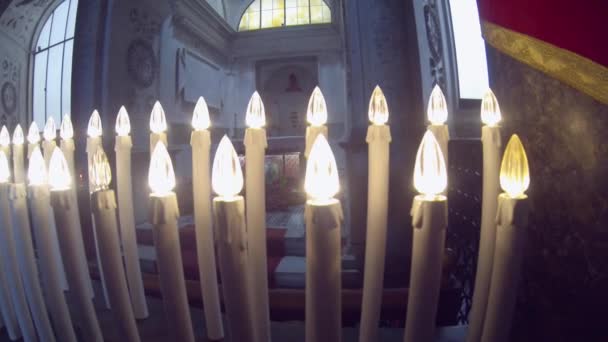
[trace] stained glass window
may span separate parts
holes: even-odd
[[[331,22],[331,13],[330,9],[324,0],[254,0],[242,16],[239,26],[239,31],[243,31],[288,26],[329,23]]]

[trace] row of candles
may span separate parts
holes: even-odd
[[[28,133],[28,186],[25,185],[22,129],[16,126],[12,141],[14,183],[10,183],[9,153],[11,140],[5,126],[0,132],[0,212],[3,228],[0,298],[2,319],[12,339],[23,335],[26,341],[55,341],[40,285],[27,212],[29,202],[42,277],[47,293],[46,304],[60,341],[76,341],[63,291],[70,289],[87,341],[104,340],[92,302],[92,288],[85,257],[74,184],[73,129],[68,115],[61,123],[61,148],[55,147],[56,130],[50,117],[44,129],[43,155],[39,147],[40,135],[34,122]],[[256,91],[247,106],[245,139],[246,180],[231,142],[225,135],[218,145],[210,175],[210,121],[206,102],[201,98],[194,109],[192,138],[194,220],[207,335],[212,341],[224,338],[216,266],[216,247],[222,280],[222,292],[228,324],[233,341],[270,341],[266,249],[264,158],[267,145],[263,102]],[[482,137],[484,161],[482,222],[479,261],[467,341],[501,341],[508,336],[527,214],[525,191],[530,183],[526,155],[518,136],[512,135],[500,165],[500,112],[495,95],[489,90],[482,102]],[[101,144],[102,126],[96,110],[89,120],[87,148],[94,229],[106,304],[115,314],[126,341],[140,341],[135,320],[148,316],[138,259],[132,202],[130,121],[123,106],[116,119],[117,198],[110,186],[112,176],[109,163]],[[340,189],[336,162],[327,139],[327,108],[321,90],[315,87],[308,106],[305,156],[307,160],[304,186],[308,196],[305,209],[306,229],[306,341],[340,341],[341,335],[341,224],[343,217],[340,201],[334,198]],[[417,152],[413,182],[420,195],[414,198],[412,208],[413,244],[405,336],[405,341],[432,341],[439,294],[447,215],[447,147],[449,136],[447,126],[447,103],[437,85],[430,96],[428,112],[430,124]],[[179,215],[173,167],[167,148],[167,123],[162,107],[156,102],[150,119],[150,219],[153,229],[161,287],[168,323],[177,341],[194,341],[181,257],[177,223]],[[370,124],[366,140],[369,144],[368,215],[360,341],[377,341],[382,296],[387,223],[390,128],[388,106],[381,88],[374,88],[369,107]],[[247,197],[239,195],[245,184]],[[217,195],[211,202],[211,188]]]

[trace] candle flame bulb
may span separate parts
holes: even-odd
[[[318,135],[314,142],[307,162],[304,186],[307,193],[314,201],[321,203],[325,203],[331,200],[338,192],[340,188],[337,166],[333,153],[326,138],[322,135]]]
[[[56,126],[53,117],[49,117],[46,122],[43,132],[43,136],[46,141],[51,141],[56,139]]]
[[[212,187],[215,193],[224,198],[229,199],[234,197],[240,193],[243,187],[243,176],[239,160],[235,150],[229,138],[225,134],[219,144],[214,158],[212,170]]]
[[[327,123],[327,108],[325,100],[323,95],[318,85],[313,91],[308,104],[307,115],[307,121],[313,126],[321,126]]]
[[[443,154],[439,145],[432,132],[427,131],[424,136],[417,152],[414,173],[414,186],[419,193],[423,194],[426,198],[431,199],[444,191],[447,185],[447,172]]]
[[[35,121],[33,121],[30,126],[28,130],[28,132],[27,139],[30,144],[35,144],[39,143],[40,139],[40,134],[39,129]]]
[[[427,111],[428,120],[434,125],[442,125],[446,123],[448,112],[447,107],[447,103],[444,95],[441,88],[436,84],[431,93],[428,104]]]
[[[62,120],[60,128],[60,137],[65,140],[68,139],[72,139],[74,134],[74,132],[72,122],[69,114],[65,114]]]
[[[484,95],[483,95],[481,107],[481,119],[483,123],[489,126],[496,126],[501,120],[501,113],[497,98],[491,89],[488,89]]]
[[[160,197],[167,195],[171,193],[176,184],[176,181],[171,159],[167,149],[162,141],[156,142],[156,144],[151,157],[148,178],[149,185],[152,190],[152,195]]]
[[[101,136],[103,131],[102,130],[102,124],[100,116],[98,111],[94,110],[90,117],[88,124],[87,131],[87,135],[91,138],[96,138]]]
[[[164,110],[158,100],[154,105],[151,113],[150,122],[150,130],[154,133],[161,133],[167,131],[167,124]]]
[[[246,118],[246,123],[248,127],[258,129],[264,127],[266,123],[265,112],[264,106],[261,98],[258,92],[256,90],[252,96],[247,107]]]
[[[526,153],[522,143],[518,136],[514,133],[511,137],[506,147],[501,164],[500,175],[500,184],[502,189],[512,198],[519,198],[525,196],[525,192],[528,188],[530,183],[529,167]]]
[[[0,130],[0,145],[4,146],[5,147],[9,146],[11,141],[9,132],[6,126],[4,124]]]
[[[9,182],[10,174],[10,169],[8,160],[6,155],[5,152],[0,150],[0,183],[5,183]]]
[[[63,153],[60,148],[54,147],[49,164],[48,179],[49,184],[52,191],[60,191],[69,190],[71,187],[71,177],[69,167],[66,159]]]
[[[40,149],[37,145],[33,150],[29,160],[28,173],[28,177],[30,185],[34,186],[38,186],[46,184],[47,180],[47,172],[45,163],[44,158]]]
[[[105,152],[100,145],[96,150],[93,156],[89,170],[89,176],[91,180],[92,187],[92,191],[94,192],[102,190],[107,190],[109,185],[111,181],[111,171],[108,159]]]
[[[21,124],[17,124],[13,133],[13,138],[12,140],[14,145],[21,145],[23,144],[25,140],[23,131],[20,125]]]
[[[203,97],[199,97],[194,109],[193,113],[192,124],[193,128],[198,131],[201,130],[207,130],[210,126],[210,118],[207,103]]]
[[[385,124],[388,120],[388,114],[389,116],[388,108],[385,96],[381,88],[377,85],[373,91],[371,97],[369,105],[368,115],[371,122],[376,125],[381,125]]]
[[[129,116],[124,106],[121,106],[118,113],[115,126],[115,130],[119,137],[120,136],[127,136],[130,134],[131,128]]]

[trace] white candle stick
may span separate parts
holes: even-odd
[[[201,97],[197,102],[193,115],[192,124],[194,129],[191,135],[192,156],[194,217],[196,234],[197,254],[201,288],[203,298],[205,319],[207,331],[207,337],[211,340],[219,340],[224,338],[224,334],[219,295],[217,271],[211,210],[210,171],[209,159],[211,142],[209,129],[210,123],[209,112],[205,100]]]
[[[314,89],[309,101],[307,111],[307,120],[310,125],[306,129],[304,157],[308,158],[313,144],[315,142],[318,135],[323,135],[328,139],[328,130],[326,124],[328,115],[327,114],[327,106],[323,94],[318,86]]]
[[[73,299],[78,318],[82,321],[84,335],[86,341],[104,341],[92,301],[90,297],[90,292],[87,281],[88,275],[84,275],[77,246],[84,241],[79,241],[75,232],[79,227],[75,226],[75,222],[72,218],[74,208],[72,204],[71,177],[68,164],[60,149],[56,147],[52,154],[49,166],[49,182],[51,190],[51,202],[60,238],[61,251],[66,269],[66,273],[70,286],[69,294]]]
[[[21,273],[19,269],[15,241],[15,236],[14,229],[11,218],[10,197],[10,169],[6,155],[0,149],[0,258],[3,265],[3,271],[6,275],[5,279],[8,285],[9,291],[21,332],[25,341],[36,341],[37,337],[29,310],[22,282]]]
[[[76,342],[76,338],[62,286],[63,271],[54,260],[54,249],[51,242],[53,225],[49,222],[55,218],[51,218],[50,197],[47,182],[47,174],[44,160],[39,148],[35,147],[30,156],[28,170],[28,177],[29,181],[28,194],[31,210],[33,230],[36,242],[40,265],[41,279],[45,289],[47,305],[56,332],[60,341],[71,342]]]
[[[254,320],[252,316],[251,302],[249,298],[247,264],[247,234],[245,222],[245,210],[243,197],[238,195],[241,191],[243,186],[243,177],[239,161],[232,144],[225,135],[220,142],[213,162],[212,181],[213,190],[218,195],[213,201],[214,222],[216,226],[218,254],[225,309],[230,333],[233,341],[254,341]]]
[[[489,294],[481,341],[486,342],[498,342],[509,341],[511,327],[517,296],[517,292],[521,271],[529,210],[527,197],[525,194],[530,182],[528,162],[524,148],[518,136],[513,134],[507,145],[502,162],[500,172],[500,185],[505,192],[498,196],[498,209],[496,219],[496,240]]]
[[[12,141],[13,147],[13,159],[14,181],[16,183],[25,183],[24,155],[24,144],[25,140],[23,131],[20,125],[18,124],[15,129],[13,133],[13,137]]]
[[[499,124],[501,117],[499,106],[496,98],[492,91],[488,90],[482,99],[481,116],[483,124],[481,138],[483,153],[483,183],[481,224],[476,276],[471,310],[469,316],[469,326],[467,330],[467,342],[478,342],[481,338],[490,285],[496,237],[496,224],[497,200],[499,193],[499,178],[500,156],[502,144]]]
[[[378,340],[378,324],[380,317],[382,301],[387,229],[388,196],[389,178],[389,157],[390,153],[389,146],[391,139],[390,127],[386,124],[389,114],[386,99],[381,89],[377,85],[372,94],[369,106],[369,118],[372,123],[369,127],[367,133],[367,142],[369,147],[368,168],[368,190],[366,243],[363,292],[359,342],[370,342]]]
[[[245,132],[244,141],[246,157],[246,220],[250,267],[248,267],[251,293],[249,298],[252,300],[253,316],[255,320],[254,326],[256,341],[267,342],[271,340],[268,295],[267,258],[267,252],[266,245],[267,241],[266,228],[265,181],[265,151],[267,147],[267,140],[265,127],[265,114],[263,102],[258,93],[254,92],[247,107],[246,122],[248,127]]]
[[[440,146],[431,132],[427,131],[424,136],[417,153],[414,174],[414,186],[421,194],[414,198],[411,212],[413,231],[411,268],[404,342],[433,341],[435,337],[435,323],[439,297],[447,220],[447,200],[445,196],[441,195],[445,190],[447,183],[447,172]]]
[[[77,183],[74,156],[75,146],[73,138],[74,133],[72,123],[69,114],[65,114],[60,127],[60,135],[61,139],[60,146],[61,150],[66,158],[74,186],[72,188],[72,202],[74,207],[72,219],[75,221],[75,226],[82,227],[80,218],[80,214],[78,202],[76,185]],[[80,261],[84,270],[84,274],[89,274],[88,265],[84,244],[80,244],[77,252],[80,254]],[[92,299],[94,295],[91,279],[88,275],[86,280],[89,285],[90,295]],[[82,230],[80,229],[76,231],[78,241],[84,241]]]
[[[43,136],[44,140],[42,144],[45,161],[47,168],[48,168],[51,156],[56,145],[56,137],[57,133],[56,130],[56,126],[53,118],[49,117],[46,122],[43,132]],[[30,129],[34,129],[31,126]]]
[[[17,259],[23,282],[27,302],[37,331],[41,341],[56,341],[47,312],[42,290],[40,284],[39,274],[34,251],[27,202],[27,192],[25,183],[19,183],[17,184],[12,184],[10,191],[11,208],[13,212],[13,221],[15,229],[14,234],[16,246]]]
[[[157,261],[162,295],[168,322],[175,341],[193,342],[194,338],[183,269],[178,228],[179,210],[176,195],[173,191],[175,184],[175,176],[169,154],[163,142],[158,141],[152,153],[148,178],[152,192],[150,196],[150,220],[153,226],[153,232],[157,257]]]
[[[6,267],[7,263],[3,261],[0,261],[0,311],[10,339],[14,341],[22,336],[14,305],[11,290],[9,284],[9,280],[11,277],[10,269]],[[9,251],[3,247],[4,243],[0,240],[0,246],[5,252],[0,251],[0,257],[4,260],[4,254]],[[4,178],[5,184],[11,176],[8,174],[0,174],[0,178]],[[0,208],[1,212],[6,210]],[[0,223],[4,224],[7,222],[0,222]],[[2,156],[6,157],[3,153]]]
[[[35,148],[40,146],[40,133],[37,125],[34,120],[30,126],[28,130],[27,138],[28,142],[28,151],[27,155],[28,159],[29,159],[32,153]]]
[[[305,211],[306,223],[306,291],[305,338],[307,342],[324,341],[340,341],[342,328],[341,309],[341,226],[343,215],[341,203],[333,197],[339,192],[339,182],[337,166],[331,149],[324,135],[318,135],[311,149],[306,168],[305,183],[305,189],[310,199],[306,203]]]
[[[167,129],[167,125],[166,118],[164,110],[158,100],[154,105],[151,113],[150,120],[150,152],[152,153],[156,145],[159,141],[163,142],[165,146],[168,146],[166,131]]]
[[[93,156],[98,147],[102,146],[102,124],[100,116],[97,110],[94,110],[90,117],[88,124],[87,131],[86,151],[87,155],[87,165],[89,170],[91,169]],[[104,302],[107,309],[111,309],[111,304],[109,299],[103,266],[101,258],[95,223],[94,213],[91,211],[91,220],[98,268],[104,297]],[[92,284],[89,273],[88,264],[85,257],[84,265],[86,272],[86,280],[88,284]],[[89,192],[91,195],[93,186],[92,179],[89,178],[88,184],[89,186]],[[90,286],[91,296],[93,295],[92,285]]]
[[[430,124],[427,128],[432,132],[438,143],[441,148],[446,165],[448,162],[448,150],[449,132],[448,127],[445,123],[448,115],[448,109],[446,100],[441,88],[437,85],[435,85],[430,96],[427,110],[427,114]]]
[[[115,143],[116,161],[116,170],[117,178],[116,182],[120,230],[120,234],[129,289],[132,307],[136,319],[145,319],[149,314],[144,289],[137,245],[133,201],[131,165],[131,157],[132,141],[130,135],[130,122],[128,114],[125,108],[121,107],[118,114],[115,127],[117,135]]]
[[[89,177],[93,185],[92,206],[100,249],[100,256],[105,269],[109,299],[112,307],[112,311],[116,314],[115,320],[121,331],[122,340],[136,342],[140,341],[139,335],[129,296],[127,282],[123,265],[116,213],[116,199],[113,190],[108,189],[111,179],[110,166],[103,148],[99,146],[93,157]]]
[[[0,130],[0,150],[4,152],[8,160],[10,160],[11,156],[11,149],[10,145],[11,141],[10,134],[6,126],[4,124]]]

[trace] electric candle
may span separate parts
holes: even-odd
[[[307,121],[311,125],[307,127],[305,139],[306,140],[305,151],[305,157],[308,158],[313,144],[316,140],[317,136],[321,134],[328,138],[328,130],[326,124],[328,115],[327,114],[327,106],[323,95],[318,85],[313,91],[308,103],[307,114]]]
[[[50,209],[50,197],[47,181],[47,173],[44,159],[40,150],[37,145],[32,151],[29,161],[28,172],[29,185],[28,194],[31,210],[33,230],[35,237],[40,266],[41,277],[46,293],[47,306],[57,334],[60,341],[76,342],[76,338],[62,286],[62,280],[64,276],[63,269],[54,261],[55,251],[51,242],[53,237],[53,227],[51,223],[54,219],[49,220],[52,216]]]
[[[336,162],[328,142],[324,135],[320,134],[316,139],[311,149],[307,164],[304,186],[309,198],[306,203],[305,211],[306,223],[306,309],[305,322],[307,342],[324,341],[340,341],[342,328],[341,311],[341,225],[343,218],[341,203],[333,197],[339,192],[339,180]]]
[[[508,341],[517,297],[517,290],[520,279],[529,209],[526,191],[530,183],[528,161],[523,145],[517,135],[512,135],[507,145],[502,161],[500,171],[500,185],[504,192],[498,196],[498,203],[496,219],[496,239],[489,293],[481,341],[488,342],[497,342]]]
[[[11,218],[10,197],[10,192],[11,184],[9,183],[10,175],[10,169],[7,157],[4,152],[0,150],[0,257],[8,288],[19,326],[25,341],[35,341],[37,338],[32,319],[30,315],[19,268],[16,248],[15,243],[15,236],[14,229]]]
[[[143,283],[136,238],[136,233],[133,203],[131,158],[132,140],[130,136],[130,132],[131,128],[128,114],[125,108],[121,106],[116,120],[115,129],[117,134],[115,142],[116,162],[116,181],[120,232],[128,285],[133,312],[136,319],[143,319],[149,316]]]
[[[74,134],[73,126],[69,114],[65,114],[60,125],[60,138],[61,136],[60,147],[62,152],[66,158],[72,179],[72,184],[77,184],[75,174],[76,174],[74,156],[75,146],[73,138]],[[80,258],[84,272],[87,276],[86,280],[89,285],[91,298],[93,298],[94,294],[90,277],[88,277],[88,266],[84,244],[81,244],[77,252],[80,254]],[[75,226],[82,227],[80,219],[80,214],[77,196],[77,191],[76,186],[71,187],[72,196],[71,200],[74,207],[72,219],[75,221]],[[77,235],[77,241],[84,241],[81,228],[75,232]]]
[[[248,269],[250,273],[249,277],[252,303],[254,322],[256,341],[270,341],[270,328],[268,294],[266,234],[265,178],[265,151],[267,147],[267,140],[265,127],[265,109],[261,98],[257,91],[252,96],[247,107],[246,118],[247,128],[245,134],[244,141],[246,156],[246,178],[245,182],[246,190],[246,220],[249,254],[249,258],[251,265]]]
[[[359,341],[364,342],[378,340],[378,323],[380,315],[382,300],[386,246],[389,174],[389,145],[391,141],[390,127],[386,124],[389,114],[386,99],[380,87],[376,86],[371,96],[368,113],[371,124],[368,128],[366,141],[369,147],[368,178],[367,226],[362,307]]]
[[[10,190],[10,201],[13,214],[13,222],[15,229],[14,234],[17,259],[25,292],[25,296],[40,340],[54,342],[55,338],[47,312],[42,290],[40,285],[38,269],[33,243],[27,203],[27,192],[25,183],[19,183],[17,184],[12,184]]]
[[[6,126],[4,124],[0,130],[0,150],[4,152],[7,158],[11,158],[11,150],[10,146],[11,140],[9,132]]]
[[[25,140],[23,131],[19,123],[15,128],[13,135],[12,141],[13,145],[13,159],[14,181],[16,183],[25,183],[24,154],[24,144]]]
[[[73,217],[75,209],[73,205],[71,188],[72,179],[67,161],[59,148],[54,148],[49,165],[49,172],[48,177],[51,193],[51,202],[58,232],[61,237],[59,240],[67,277],[70,284],[70,289],[69,293],[73,298],[78,315],[83,320],[83,332],[87,341],[104,341],[90,295],[90,291],[88,282],[89,276],[85,274],[80,261],[81,256],[77,249],[84,242],[78,239],[77,230],[81,228],[76,226]]]
[[[167,124],[164,110],[159,101],[155,102],[155,103],[151,112],[150,121],[150,151],[152,152],[158,141],[163,142],[165,146],[168,146],[167,138],[166,133],[167,128]]]
[[[113,190],[108,188],[111,180],[111,172],[109,162],[103,149],[100,145],[93,156],[89,177],[93,186],[92,206],[100,249],[100,255],[105,271],[109,299],[124,340],[134,342],[140,341],[139,335],[130,301],[126,278],[123,266],[116,213],[116,199]]]
[[[30,158],[32,152],[35,148],[39,146],[40,140],[40,133],[37,125],[34,120],[30,126],[28,130],[27,141],[28,139],[28,158]]]
[[[404,342],[433,341],[435,333],[435,324],[440,288],[447,221],[447,200],[443,193],[447,185],[447,174],[444,159],[439,145],[432,132],[428,130],[425,134],[417,153],[414,174],[414,185],[420,194],[414,198],[411,211],[413,231],[411,264],[407,311]]]
[[[440,147],[446,164],[448,161],[448,150],[449,132],[448,127],[445,123],[448,116],[448,109],[445,97],[439,85],[435,85],[430,96],[427,109],[427,114],[430,125],[426,128],[432,132]]]
[[[43,148],[44,156],[47,167],[49,166],[50,159],[54,149],[56,146],[56,126],[53,117],[49,117],[46,122],[43,132],[43,136],[44,140],[42,144]]]
[[[21,332],[13,303],[12,293],[9,285],[10,269],[6,267],[7,263],[6,263],[3,255],[9,252],[3,246],[4,242],[0,241],[0,247],[5,251],[0,251],[0,256],[4,261],[0,261],[0,311],[2,314],[2,319],[11,340],[15,340],[21,337]],[[0,192],[3,186],[1,183],[7,183],[10,177],[8,166],[6,164],[7,170],[0,169]],[[0,162],[3,156],[6,160],[6,158],[3,152],[0,155]],[[2,208],[0,208],[1,212],[6,211]]]
[[[153,233],[155,244],[161,289],[165,309],[170,330],[173,334],[176,341],[194,341],[194,335],[192,327],[183,269],[178,228],[179,209],[176,195],[173,191],[176,181],[171,160],[163,141],[158,141],[152,153],[150,164],[148,179],[152,192],[150,196],[150,220],[153,226]]]
[[[467,342],[476,342],[480,340],[483,329],[483,322],[486,310],[491,277],[496,237],[496,226],[497,198],[499,194],[499,179],[500,153],[502,142],[499,124],[501,117],[500,110],[497,99],[492,91],[488,90],[483,96],[481,108],[481,119],[483,123],[481,138],[483,150],[483,185],[482,208],[479,250],[476,275],[471,312],[469,316],[469,327],[467,331]]]
[[[86,150],[87,156],[87,165],[90,172],[92,165],[93,156],[95,152],[102,144],[102,136],[103,132],[101,118],[98,111],[94,110],[91,115],[88,123],[87,132]],[[105,278],[105,273],[101,259],[95,223],[94,213],[91,213],[94,242],[95,243],[96,257],[104,297],[104,301],[106,308],[110,309],[111,305],[108,294]],[[91,284],[87,262],[85,256],[83,265],[87,275],[87,282]],[[89,176],[88,186],[89,184],[89,193],[92,194],[93,185],[92,180]],[[93,298],[93,292],[92,285],[89,285],[91,294]],[[84,247],[82,247],[82,252],[84,256]]]
[[[224,338],[224,332],[220,304],[213,230],[211,213],[210,168],[209,164],[211,140],[209,131],[210,121],[208,108],[204,98],[200,97],[194,109],[192,121],[193,130],[191,135],[193,184],[194,218],[196,234],[197,254],[201,288],[204,305],[204,312],[207,331],[207,337],[211,340],[219,340]]]
[[[229,329],[231,333],[233,341],[241,341],[245,342],[254,340],[254,320],[252,316],[251,302],[249,301],[247,261],[248,256],[247,245],[247,234],[245,222],[245,210],[243,197],[239,195],[243,186],[243,177],[238,157],[229,139],[225,135],[219,143],[213,163],[212,178],[212,188],[218,196],[214,198],[213,203],[214,221],[217,226],[217,243],[224,302]]]

